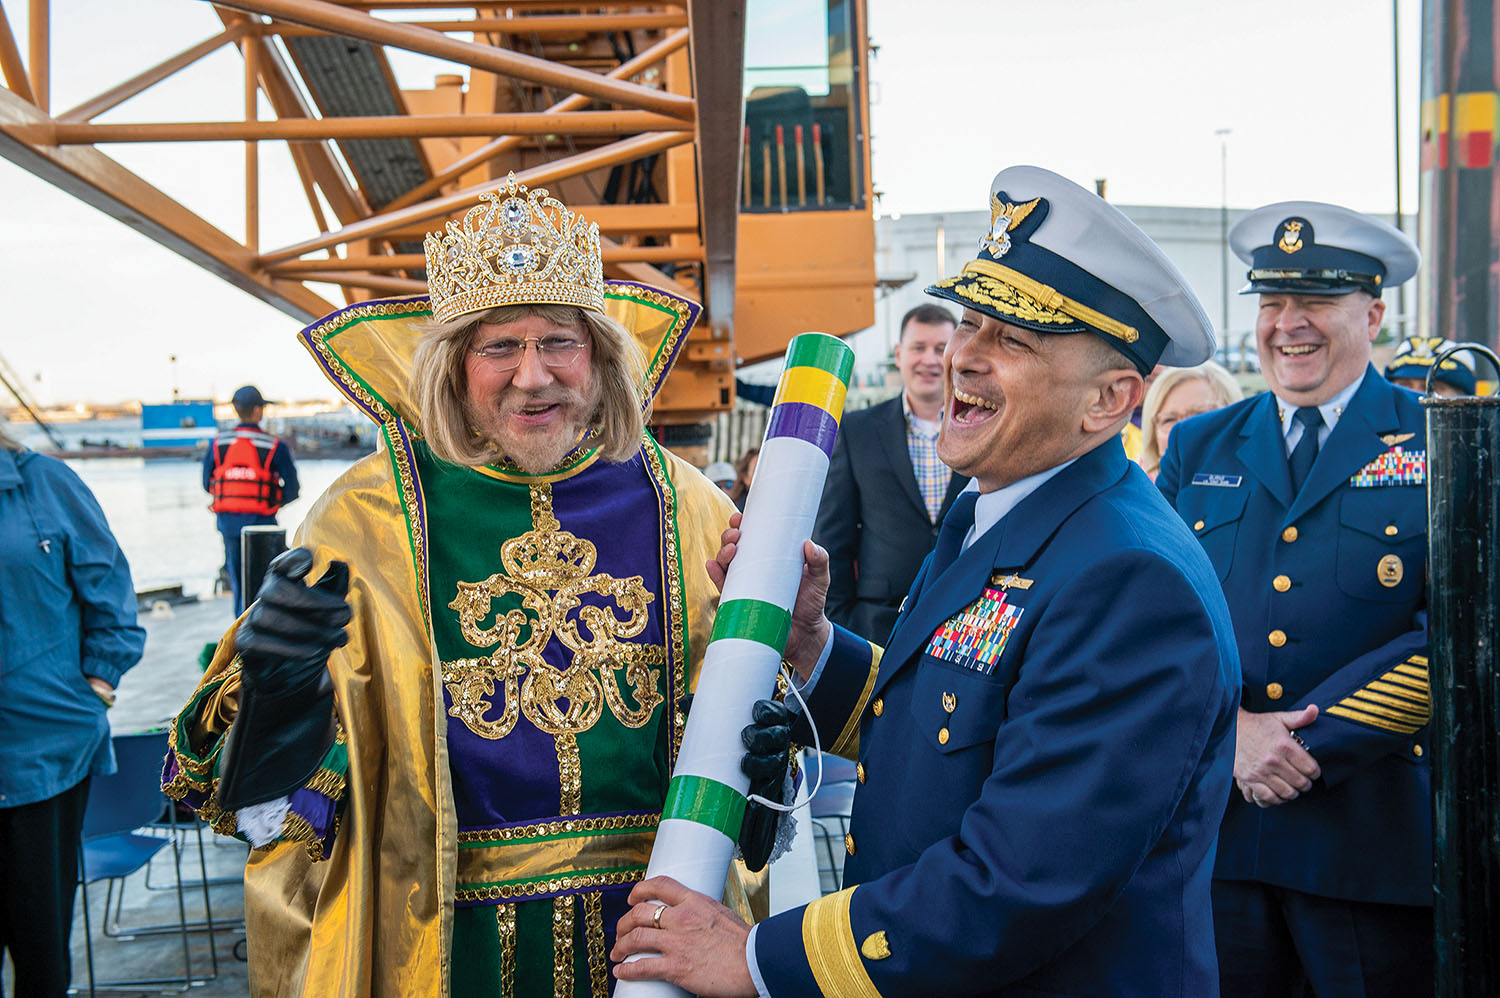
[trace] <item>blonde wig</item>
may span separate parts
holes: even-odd
[[[587,427],[604,460],[625,461],[639,447],[649,409],[643,404],[644,359],[635,338],[619,323],[602,313],[570,306],[547,304],[515,304],[460,316],[445,323],[431,322],[425,328],[415,352],[409,386],[420,413],[421,425],[428,445],[439,458],[460,465],[474,467],[495,463],[505,457],[492,441],[478,434],[467,418],[465,406],[467,395],[465,360],[475,330],[482,323],[504,325],[533,315],[559,325],[580,327],[589,335],[594,376],[600,379],[601,397]]]
[[[1162,456],[1157,447],[1156,424],[1162,405],[1173,388],[1186,381],[1203,380],[1209,384],[1221,407],[1243,399],[1243,391],[1232,375],[1225,368],[1212,360],[1193,367],[1165,369],[1153,382],[1146,395],[1142,408],[1141,433],[1141,448],[1137,461],[1144,470],[1154,473],[1159,466]]]

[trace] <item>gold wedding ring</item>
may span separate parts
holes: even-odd
[[[653,927],[657,929],[661,929],[661,917],[663,912],[668,909],[669,905],[662,903],[655,908],[653,913],[652,920]]]

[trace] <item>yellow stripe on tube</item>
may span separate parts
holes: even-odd
[[[842,412],[847,386],[834,374],[818,368],[804,366],[790,369],[785,372],[773,402],[773,406],[790,402],[810,404],[829,412],[836,420]]]

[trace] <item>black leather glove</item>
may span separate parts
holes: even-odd
[[[353,615],[346,597],[350,577],[346,563],[334,561],[314,586],[302,582],[314,563],[311,551],[295,547],[272,560],[256,599],[236,635],[236,648],[241,658],[242,684],[236,717],[229,729],[222,752],[217,797],[222,808],[233,810],[285,796],[312,777],[335,736],[332,681],[326,666],[330,653],[348,642],[346,627]]]
[[[755,702],[752,708],[752,723],[741,730],[741,740],[747,751],[741,761],[741,769],[750,779],[749,792],[781,804],[788,766],[793,712],[780,702],[764,699]],[[739,839],[739,847],[747,868],[753,872],[764,868],[772,854],[781,813],[754,801],[747,801]]]

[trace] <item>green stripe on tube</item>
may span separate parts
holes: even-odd
[[[740,833],[746,798],[733,788],[708,778],[683,774],[673,777],[670,783],[662,815],[662,820],[673,819],[688,820],[717,829],[731,839],[737,841]]]
[[[771,647],[779,655],[783,652],[790,630],[790,612],[767,602],[749,599],[727,601],[719,606],[710,638],[710,642],[725,638],[736,638],[755,641]]]
[[[851,377],[854,360],[854,351],[839,338],[823,333],[805,333],[794,337],[787,350],[785,366],[788,369],[801,366],[814,367],[831,373],[847,385]]]

